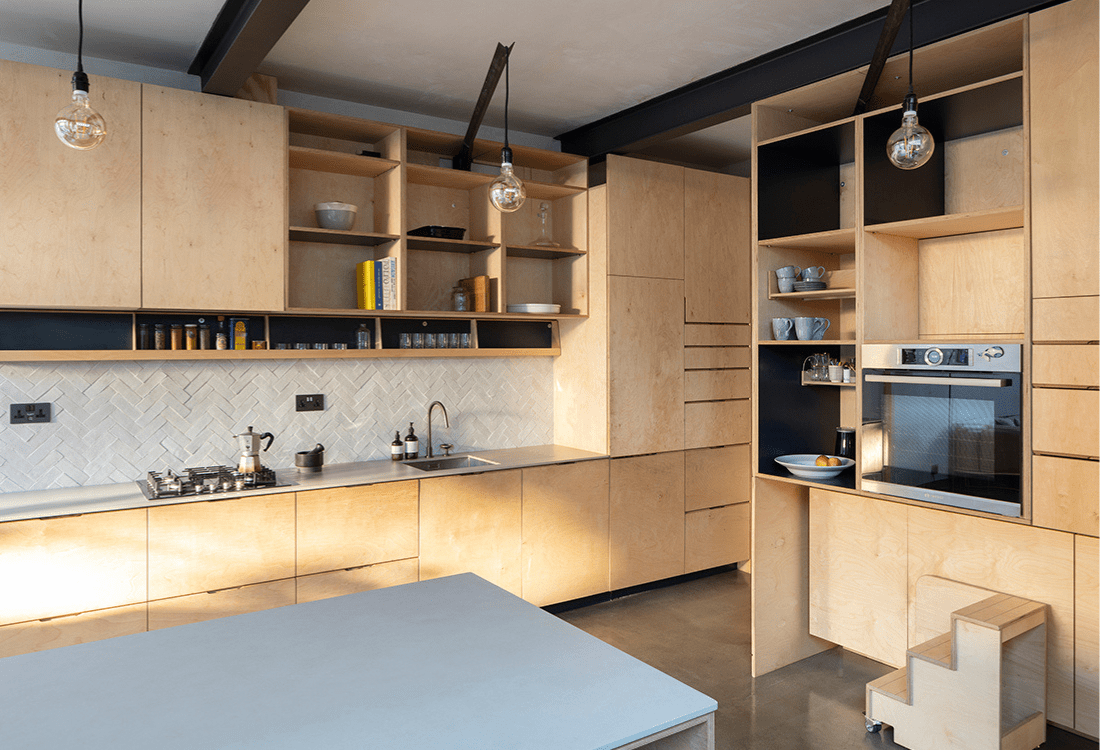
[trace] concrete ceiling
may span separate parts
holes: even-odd
[[[258,70],[276,76],[282,89],[461,121],[469,120],[497,41],[517,44],[512,54],[510,127],[541,136],[554,136],[889,5],[888,0],[696,0],[674,3],[663,0],[551,0],[505,3],[495,0],[405,0],[385,3],[360,0],[311,0]],[[222,5],[222,0],[85,0],[85,56],[186,72]],[[0,13],[0,42],[76,54],[76,0],[4,0]],[[747,155],[748,129],[743,121],[682,137],[650,149],[655,158],[714,166],[742,160]],[[486,116],[485,125],[502,127],[504,97],[501,85]]]

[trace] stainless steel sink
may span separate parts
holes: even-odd
[[[404,462],[407,466],[424,471],[438,471],[465,468],[474,468],[499,465],[495,462],[471,456],[451,456],[426,459],[416,459]]]

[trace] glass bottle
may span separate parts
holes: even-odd
[[[549,225],[549,214],[550,204],[546,202],[541,202],[538,214],[537,214],[541,221],[540,237],[531,244],[536,246],[549,247],[560,247],[560,244],[554,241],[551,237]]]
[[[465,312],[469,310],[469,298],[467,293],[461,285],[457,285],[452,288],[451,293],[454,311],[461,312]]]
[[[229,348],[228,339],[228,335],[224,316],[219,316],[215,339],[215,348],[218,350],[226,350]]]
[[[401,438],[399,431],[395,431],[395,438],[391,446],[391,459],[394,461],[399,461],[404,459],[404,444]]]
[[[145,323],[141,323],[138,327],[138,342],[137,349],[142,350],[146,350],[151,348],[150,343],[150,336],[149,325]]]
[[[404,458],[408,460],[417,458],[419,454],[419,443],[418,438],[415,434],[412,421],[410,422],[408,433],[404,440]]]
[[[371,333],[366,323],[362,323],[356,331],[356,345],[358,349],[371,349]]]

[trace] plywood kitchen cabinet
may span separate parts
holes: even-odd
[[[1100,535],[1100,464],[1096,461],[1035,454],[1032,460],[1032,522],[1038,526],[1094,536]]]
[[[297,589],[297,603],[312,601],[409,583],[419,580],[419,561],[413,558],[311,575],[300,576],[296,579]]]
[[[1097,176],[1100,159],[1097,132],[1100,127],[1100,103],[1098,99],[1098,13],[1096,0],[1074,0],[1031,14],[1028,28],[1031,126],[1031,224],[1033,269],[1032,290],[1034,298],[1100,295],[1100,219],[1100,193]]]
[[[147,604],[141,603],[132,605],[94,610],[77,614],[11,624],[0,626],[0,658],[105,639],[147,631]]]
[[[622,276],[609,276],[608,281],[610,454],[616,456],[682,450],[684,446],[683,412],[684,394],[682,309],[683,301],[683,281]]]
[[[137,308],[141,301],[141,166],[141,84],[95,76],[90,76],[90,104],[108,115],[109,135],[94,151],[79,151],[63,145],[49,125],[71,96],[71,72],[0,60],[0,105],[5,114],[5,125],[0,131],[0,147],[5,155],[0,167],[0,256],[3,260],[0,306],[50,308]]]
[[[743,444],[722,447],[691,450],[685,451],[685,512],[750,502],[752,469],[750,445]]]
[[[907,642],[907,509],[904,505],[813,488],[809,492],[809,633],[884,663],[899,667],[904,663]]]
[[[597,460],[522,469],[522,592],[525,600],[539,606],[572,600],[609,591],[609,460]]]
[[[608,213],[608,273],[614,276],[634,276],[683,280],[685,265],[684,251],[685,233],[684,189],[684,167],[610,155],[607,159]]]
[[[147,85],[143,87],[142,130],[142,307],[157,309],[275,311],[284,309],[287,228],[287,132],[285,111],[278,106]]]
[[[14,521],[0,524],[0,625],[54,617],[141,603],[147,599],[147,510],[140,509],[39,520]]]
[[[750,504],[743,504],[712,508],[685,513],[685,572],[690,573],[737,563],[742,563],[749,559],[750,519]]]
[[[295,575],[295,493],[285,493],[225,500],[153,507],[149,509],[149,599],[159,599],[218,590],[283,579],[292,579]]]
[[[1032,393],[1033,419],[1033,449],[1037,452],[1096,459],[1100,454],[1100,391],[1065,389],[1035,388]]]
[[[749,324],[751,312],[751,181],[746,178],[686,168],[684,172],[684,241],[685,323],[728,323]]]
[[[297,493],[296,539],[298,576],[339,570],[416,557],[418,553],[419,492],[417,480],[363,486],[309,491]]]
[[[425,580],[465,572],[472,572],[518,596],[522,596],[521,553],[521,535],[522,471],[518,469],[420,480],[420,579]]]
[[[1095,738],[1100,732],[1100,703],[1098,687],[1100,680],[1100,594],[1100,542],[1095,538],[1075,536],[1075,718],[1074,728]]]
[[[148,630],[155,630],[290,605],[296,603],[294,579],[288,579],[153,601],[148,603]]]
[[[610,469],[610,565],[611,589],[616,590],[683,574],[685,562],[684,551],[684,461],[682,452],[670,452],[636,457],[612,459]]]

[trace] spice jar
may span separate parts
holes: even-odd
[[[184,335],[185,349],[190,350],[194,350],[198,348],[198,326],[195,324],[186,324],[184,327]]]
[[[148,324],[142,322],[138,327],[138,342],[137,349],[142,350],[150,349],[150,333]]]
[[[183,329],[181,324],[171,324],[170,329],[170,348],[173,350],[180,350],[184,348],[183,335]]]
[[[454,311],[465,312],[469,310],[469,298],[465,290],[462,286],[455,286],[452,290],[452,299]]]
[[[199,325],[199,348],[205,350],[210,349],[211,347],[210,329],[209,325]]]
[[[154,349],[159,350],[164,350],[166,346],[165,330],[163,324],[155,324],[154,329]]]

